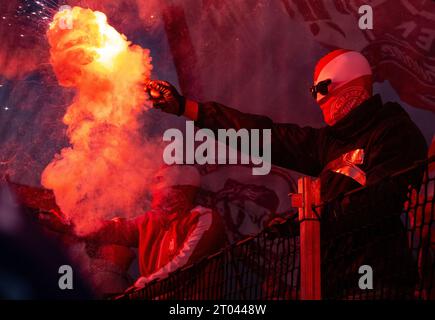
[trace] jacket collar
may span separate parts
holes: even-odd
[[[336,123],[335,125],[325,128],[326,132],[340,139],[345,139],[359,134],[367,129],[376,119],[376,115],[383,107],[382,99],[378,93],[363,102],[357,107],[350,112],[347,116]]]

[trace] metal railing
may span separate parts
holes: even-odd
[[[174,272],[167,278],[150,282],[144,289],[124,295],[123,299],[171,300],[240,300],[353,299],[435,299],[435,199],[434,194],[435,156],[388,177],[376,184],[354,190],[320,204],[318,182],[306,176],[299,181],[299,194],[291,196],[293,205],[300,208],[298,216],[293,215],[283,222],[266,228],[258,234],[238,242],[194,264]],[[373,272],[373,286],[361,287],[362,266],[369,267]]]

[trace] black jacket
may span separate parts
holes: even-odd
[[[310,127],[300,127],[294,124],[282,123],[275,123],[268,117],[243,113],[215,102],[204,103],[200,105],[198,119],[195,124],[200,127],[212,129],[217,135],[217,129],[241,128],[252,129],[271,129],[272,133],[271,146],[273,164],[321,179],[321,196],[324,201],[333,198],[341,193],[349,191],[361,185],[354,180],[326,169],[327,164],[338,158],[345,153],[360,148],[364,149],[364,163],[358,166],[366,173],[367,184],[373,184],[388,175],[410,166],[416,161],[426,158],[427,145],[420,131],[399,104],[389,102],[383,105],[379,95],[375,95],[356,108],[345,118],[332,127],[325,127],[318,129]]]
[[[411,166],[415,161],[425,159],[427,152],[427,145],[420,131],[399,104],[390,102],[383,104],[379,95],[375,95],[350,112],[350,114],[333,126],[320,128],[304,127],[286,123],[275,123],[268,117],[243,113],[214,102],[200,104],[197,126],[212,129],[217,133],[217,129],[271,129],[272,137],[271,142],[272,164],[297,171],[304,174],[320,178],[322,202],[330,201],[349,191],[365,185],[373,185],[391,174]],[[348,289],[358,282],[358,264],[371,264],[376,275],[385,274],[391,271],[392,264],[397,264],[399,260],[408,259],[408,265],[412,264],[411,259],[407,252],[406,238],[400,218],[400,208],[402,204],[396,202],[395,207],[386,209],[382,197],[376,196],[381,205],[371,204],[364,214],[347,215],[343,217],[338,217],[327,212],[322,212],[322,259],[324,263],[322,271],[324,292],[325,296],[336,296],[338,287]],[[343,167],[342,155],[352,156],[354,150],[363,150],[362,163],[356,162],[353,166],[359,176],[341,174],[334,171]],[[392,216],[390,220],[378,223],[376,228],[362,233],[354,232],[355,226],[372,224],[380,216]],[[405,192],[408,182],[404,182],[400,186],[390,186],[396,188],[395,193]],[[386,251],[401,252],[395,257],[388,257],[389,264],[385,264]],[[395,234],[390,242],[378,237],[383,234]],[[361,204],[356,200],[347,206],[349,212]],[[403,281],[401,277],[390,280],[390,286]],[[387,196],[392,190],[388,187],[381,192]],[[349,254],[353,246],[358,246],[357,252]],[[411,279],[407,272],[402,272],[404,278]],[[345,240],[342,235],[352,233]],[[377,237],[377,241],[372,240]]]

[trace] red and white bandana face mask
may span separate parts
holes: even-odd
[[[372,74],[370,66],[367,60],[361,53],[354,51],[339,49],[332,52],[321,58],[316,66],[314,76],[314,83],[315,85],[324,80],[330,79],[331,83],[328,87],[328,92],[325,96],[319,92],[317,93],[316,100],[322,110],[325,122],[331,126],[341,120],[353,109],[372,96]]]

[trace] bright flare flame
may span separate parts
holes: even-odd
[[[67,217],[75,223],[77,231],[82,234],[94,231],[102,221],[115,215],[134,216],[141,212],[144,206],[143,197],[148,189],[152,174],[160,164],[155,157],[157,148],[138,132],[142,124],[139,119],[144,109],[150,105],[143,87],[144,80],[149,78],[152,67],[150,63],[149,51],[130,44],[127,39],[107,23],[106,17],[103,13],[77,7],[70,11],[66,10],[57,13],[47,33],[50,49],[50,61],[59,82],[62,86],[75,88],[77,93],[73,102],[68,108],[63,120],[68,127],[67,133],[72,146],[61,151],[45,169],[41,179],[44,186],[53,190],[58,204]]]
[[[100,63],[110,66],[118,54],[127,49],[127,43],[122,35],[119,34],[114,28],[107,24],[107,18],[103,13],[99,12],[95,12],[96,19],[102,39],[102,43],[100,47],[95,49],[99,56],[97,59]]]

